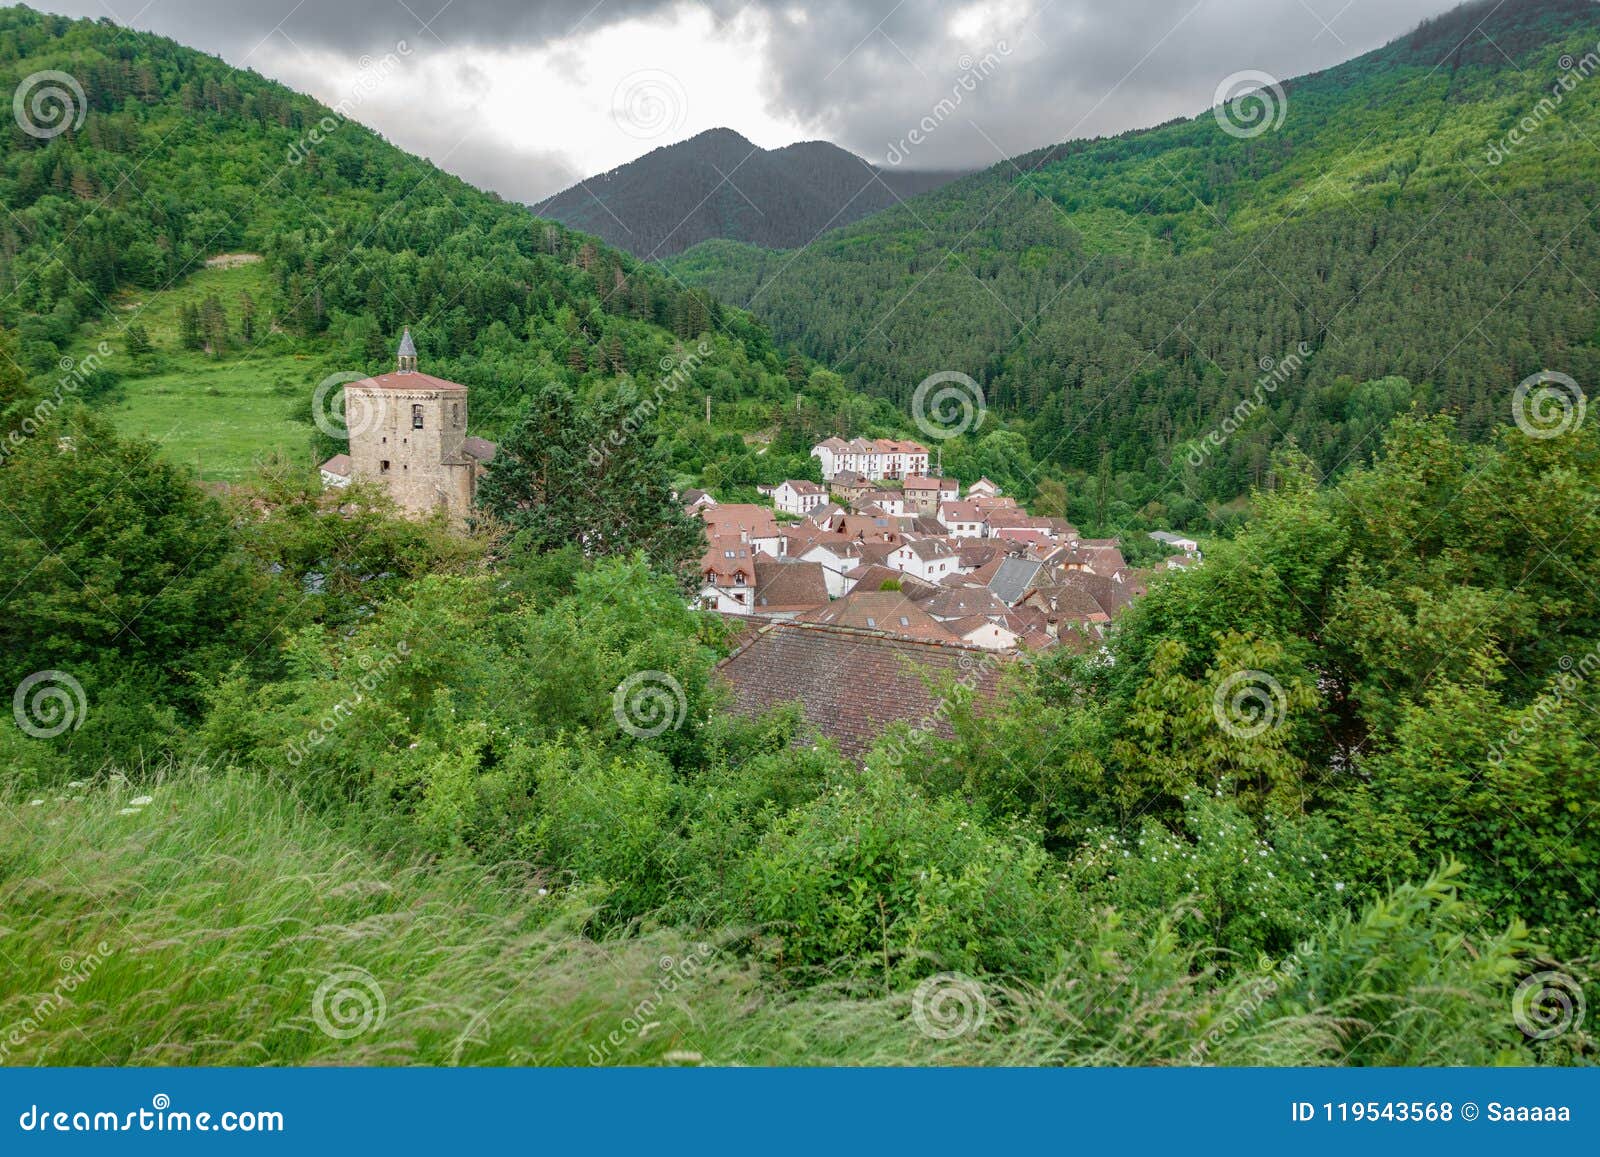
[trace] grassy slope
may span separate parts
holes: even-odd
[[[111,304],[123,319],[134,316],[148,332],[158,352],[148,371],[141,371],[123,354],[119,323],[109,318],[92,323],[77,350],[81,356],[105,339],[115,351],[110,364],[125,375],[119,389],[103,403],[107,414],[123,432],[157,440],[172,460],[197,468],[202,479],[235,481],[246,475],[256,461],[279,453],[309,461],[311,388],[319,378],[315,355],[325,343],[287,338],[213,354],[181,348],[178,317],[183,304],[198,304],[214,292],[232,311],[241,293],[249,292],[259,303],[271,299],[265,265],[251,264],[229,269],[205,268],[164,291],[120,292]]]
[[[649,1063],[737,1020],[738,968],[717,960],[673,997],[660,999],[661,960],[693,958],[696,949],[679,937],[660,933],[623,944],[600,945],[565,930],[550,899],[528,884],[496,889],[478,869],[404,869],[379,861],[252,779],[216,775],[156,786],[153,802],[134,815],[120,814],[133,793],[92,788],[5,803],[0,900],[0,950],[7,970],[0,1024],[36,1018],[1,1060],[27,1064],[588,1063],[590,1051],[656,994],[655,1029],[612,1050],[613,1059]],[[381,1022],[349,1040],[320,1031],[313,1013],[318,986],[330,975],[366,969],[381,992]],[[40,1000],[59,987],[67,957],[87,979],[62,1006],[39,1016]]]
[[[1094,942],[1062,946],[1061,976],[1042,987],[1018,991],[987,980],[982,1028],[944,1041],[917,1031],[913,994],[839,993],[826,986],[791,992],[742,952],[743,930],[692,936],[653,927],[600,943],[581,934],[584,889],[528,877],[523,864],[500,880],[477,865],[409,863],[373,855],[362,840],[297,807],[273,785],[240,773],[190,769],[138,788],[101,779],[28,794],[0,793],[0,1063],[60,1065],[281,1064],[1066,1064],[1527,1063],[1506,1020],[1503,988],[1512,942],[1481,929],[1470,949],[1460,939],[1462,911],[1446,877],[1399,891],[1354,921],[1339,921],[1301,950],[1301,968],[1276,975],[1265,1005],[1258,976],[1218,990],[1171,943],[1132,941],[1110,921]]]

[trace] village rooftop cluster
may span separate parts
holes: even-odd
[[[1106,625],[1143,591],[1147,576],[1126,564],[1118,539],[1086,539],[1065,519],[1032,515],[986,477],[962,491],[958,481],[924,475],[930,453],[916,442],[833,438],[814,446],[826,483],[792,479],[762,490],[773,504],[721,503],[705,491],[691,490],[680,495],[687,511],[705,524],[707,541],[699,570],[701,604],[722,614],[851,627],[925,642],[948,643],[1004,652],[1036,651],[1064,645],[1080,651],[1097,648]],[[1169,568],[1188,567],[1200,558],[1195,541],[1163,532],[1153,536],[1178,552],[1165,561]]]

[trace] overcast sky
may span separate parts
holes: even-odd
[[[514,199],[533,202],[574,182],[709,128],[726,125],[766,148],[822,137],[873,160],[918,168],[974,168],[1063,139],[1123,131],[1208,109],[1225,78],[1252,70],[1283,79],[1328,67],[1398,36],[1455,0],[980,0],[974,3],[896,0],[598,0],[28,0],[36,7],[155,31],[313,94],[451,172]]]

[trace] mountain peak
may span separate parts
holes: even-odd
[[[772,150],[762,149],[733,129],[718,126],[676,143],[657,148],[637,159],[580,183],[535,206],[535,212],[589,232],[645,258],[670,256],[704,240],[727,239],[773,248],[791,248],[808,243],[820,233],[939,186],[962,174],[880,170],[861,157],[825,140],[802,141]]]

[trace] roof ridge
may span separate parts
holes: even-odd
[[[747,648],[757,639],[773,631],[789,629],[875,638],[899,645],[914,646],[993,655],[1006,659],[1014,657],[953,638],[949,641],[914,638],[888,631],[837,624],[795,620],[774,620],[763,627],[728,655],[718,662],[717,667],[723,666]]]

